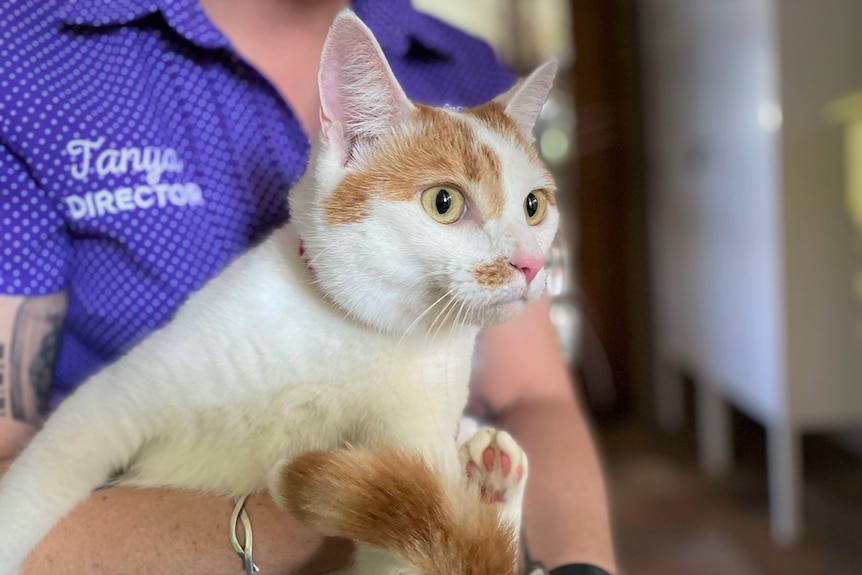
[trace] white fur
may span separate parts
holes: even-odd
[[[493,291],[476,284],[468,273],[472,266],[526,246],[546,253],[556,228],[556,211],[541,226],[527,227],[522,210],[523,198],[539,176],[517,148],[476,123],[475,130],[503,159],[507,206],[502,218],[493,222],[448,226],[438,224],[425,214],[419,202],[376,202],[367,220],[329,227],[322,223],[322,206],[329,192],[346,173],[342,151],[323,134],[307,174],[291,194],[292,222],[228,267],[182,306],[173,321],[86,382],[56,411],[0,483],[0,575],[14,575],[26,555],[64,514],[121,469],[120,483],[145,486],[177,486],[231,496],[267,489],[281,464],[300,451],[381,442],[424,453],[450,478],[462,473],[452,437],[465,404],[474,339],[479,327],[511,317],[542,292],[544,274],[528,290],[522,276]],[[378,51],[361,48],[353,52],[381,54],[369,33],[353,15],[342,14],[335,24],[354,45],[361,36]],[[350,59],[348,46],[331,45],[327,40],[331,61],[323,60],[321,78]],[[301,234],[316,274],[312,278],[297,251]],[[365,549],[356,563],[361,570],[375,553]],[[331,122],[344,122],[333,108]],[[352,99],[344,107],[356,110]],[[369,64],[379,72],[380,61]]]

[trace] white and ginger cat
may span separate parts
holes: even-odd
[[[50,418],[0,481],[0,575],[15,575],[26,555],[64,514],[122,469],[118,483],[141,486],[175,486],[233,497],[266,489],[295,515],[327,534],[351,537],[359,542],[352,571],[371,574],[418,573],[424,575],[512,575],[526,466],[524,454],[508,435],[483,428],[459,449],[452,439],[466,403],[474,340],[480,328],[510,320],[544,291],[544,256],[558,227],[553,180],[533,149],[531,129],[553,81],[556,65],[547,64],[494,101],[472,109],[437,109],[411,103],[397,83],[372,33],[348,10],[337,17],[325,42],[319,75],[322,129],[305,176],[290,194],[291,222],[234,262],[179,308],[174,320],[83,384]]]

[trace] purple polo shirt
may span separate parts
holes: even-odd
[[[286,195],[305,169],[310,144],[292,111],[268,81],[242,59],[194,0],[17,0],[0,9],[0,293],[32,296],[67,290],[69,303],[55,369],[55,403],[90,375],[166,322],[189,295],[287,218]],[[354,9],[376,34],[398,79],[411,99],[428,104],[476,105],[509,87],[515,79],[485,44],[411,8],[408,0],[355,0]]]

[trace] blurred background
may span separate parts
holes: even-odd
[[[549,288],[555,298],[553,315],[605,458],[619,555],[626,572],[635,575],[791,574],[854,575],[862,573],[862,0],[413,0],[416,6],[489,40],[507,63],[523,74],[547,58],[558,58],[563,70],[538,126],[537,139],[542,155],[557,174],[564,217],[562,235],[552,255]]]

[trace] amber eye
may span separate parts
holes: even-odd
[[[543,190],[535,190],[527,195],[524,203],[524,207],[527,223],[532,226],[541,222],[546,214],[548,201],[546,194]]]
[[[435,186],[422,192],[421,199],[422,204],[427,213],[438,222],[445,224],[450,224],[455,222],[460,219],[464,211],[465,200],[463,194],[458,190],[452,187]]]

